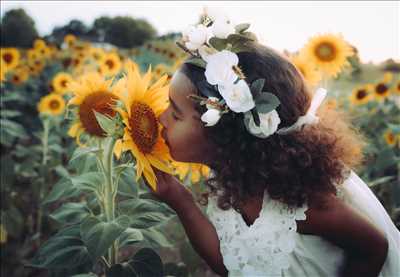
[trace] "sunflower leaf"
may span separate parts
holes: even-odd
[[[94,113],[96,117],[96,119],[100,126],[103,130],[108,136],[112,136],[117,127],[115,121],[114,123],[113,119],[108,116],[102,114],[97,112],[98,111],[93,110]]]

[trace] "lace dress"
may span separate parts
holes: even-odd
[[[301,234],[296,231],[296,220],[306,220],[307,205],[293,210],[283,203],[269,198],[269,194],[265,192],[262,208],[260,215],[251,226],[247,226],[240,213],[232,209],[225,211],[218,208],[215,197],[210,197],[207,212],[209,218],[215,227],[220,241],[220,249],[225,266],[229,272],[229,276],[297,276],[338,276],[338,271],[344,259],[344,254],[343,250],[318,236]],[[352,171],[350,175],[346,180],[338,193],[338,197],[368,217],[378,227],[386,233],[389,243],[389,249],[388,256],[379,277],[400,276],[400,234],[379,201],[364,182]]]

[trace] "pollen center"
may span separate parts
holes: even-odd
[[[357,99],[361,99],[360,100],[366,97],[367,95],[367,94],[366,90],[362,89],[360,90],[358,90],[357,93]]]
[[[50,101],[49,105],[50,109],[55,110],[57,110],[60,106],[60,104],[58,100],[53,100],[51,101]]]
[[[109,69],[113,69],[114,67],[114,62],[112,60],[108,60],[105,62]]]
[[[96,92],[89,95],[85,98],[80,106],[79,110],[79,114],[80,120],[86,132],[90,134],[95,136],[102,137],[105,135],[97,120],[93,111],[94,110],[99,113],[113,117],[114,117],[116,113],[112,106],[118,98],[114,96],[107,92]]]
[[[379,83],[376,87],[376,92],[379,94],[384,94],[386,93],[388,89],[387,86],[381,83]]]
[[[334,45],[331,44],[326,42],[321,42],[315,49],[315,55],[321,60],[327,62],[329,62],[335,59],[336,55],[336,53]]]
[[[146,104],[139,102],[134,102],[131,107],[131,115],[129,119],[129,126],[131,131],[131,135],[134,142],[138,147],[141,152],[146,154],[151,152],[153,148],[157,141],[158,135],[158,121],[155,114],[151,108]]]
[[[13,59],[13,56],[9,53],[5,53],[3,56],[3,60],[8,64],[10,64]]]

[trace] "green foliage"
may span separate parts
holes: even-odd
[[[1,23],[1,47],[19,47],[26,48],[31,47],[33,42],[38,36],[37,31],[35,27],[35,23],[29,15],[22,9],[13,9],[6,12],[2,18]]]

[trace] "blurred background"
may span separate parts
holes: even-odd
[[[99,265],[89,261],[84,245],[69,241],[56,244],[51,239],[61,228],[80,221],[88,213],[82,203],[90,203],[88,195],[68,191],[70,174],[78,174],[93,162],[88,158],[84,161],[70,161],[72,156],[77,157],[77,145],[66,105],[71,96],[67,84],[87,71],[96,71],[109,78],[125,71],[127,60],[133,60],[142,72],[152,65],[155,80],[166,74],[170,77],[187,56],[175,43],[187,25],[198,22],[204,6],[221,9],[236,23],[251,23],[250,29],[261,43],[276,49],[292,60],[312,87],[322,85],[328,89],[327,105],[334,109],[342,109],[348,112],[356,128],[365,135],[369,143],[365,150],[365,163],[357,172],[368,184],[381,202],[399,229],[400,222],[400,6],[398,1],[335,2],[287,1],[282,2],[238,1],[233,2],[183,1],[1,1],[1,198],[1,272],[3,276],[87,276],[104,275]],[[167,208],[160,205],[157,211],[150,209],[151,222],[140,230],[142,237],[121,248],[120,261],[128,260],[142,246],[150,247],[158,254],[162,262],[164,275],[179,276],[215,276],[192,248],[178,219]],[[209,172],[201,166],[184,164],[177,167],[177,174],[196,196],[205,190],[204,179]],[[133,176],[124,173],[119,190],[121,201],[139,193],[144,188],[132,184]],[[322,66],[322,57],[312,53],[321,42],[331,47],[339,58],[328,68]],[[43,114],[51,117],[51,129],[45,122]],[[126,276],[113,272],[107,276]]]

